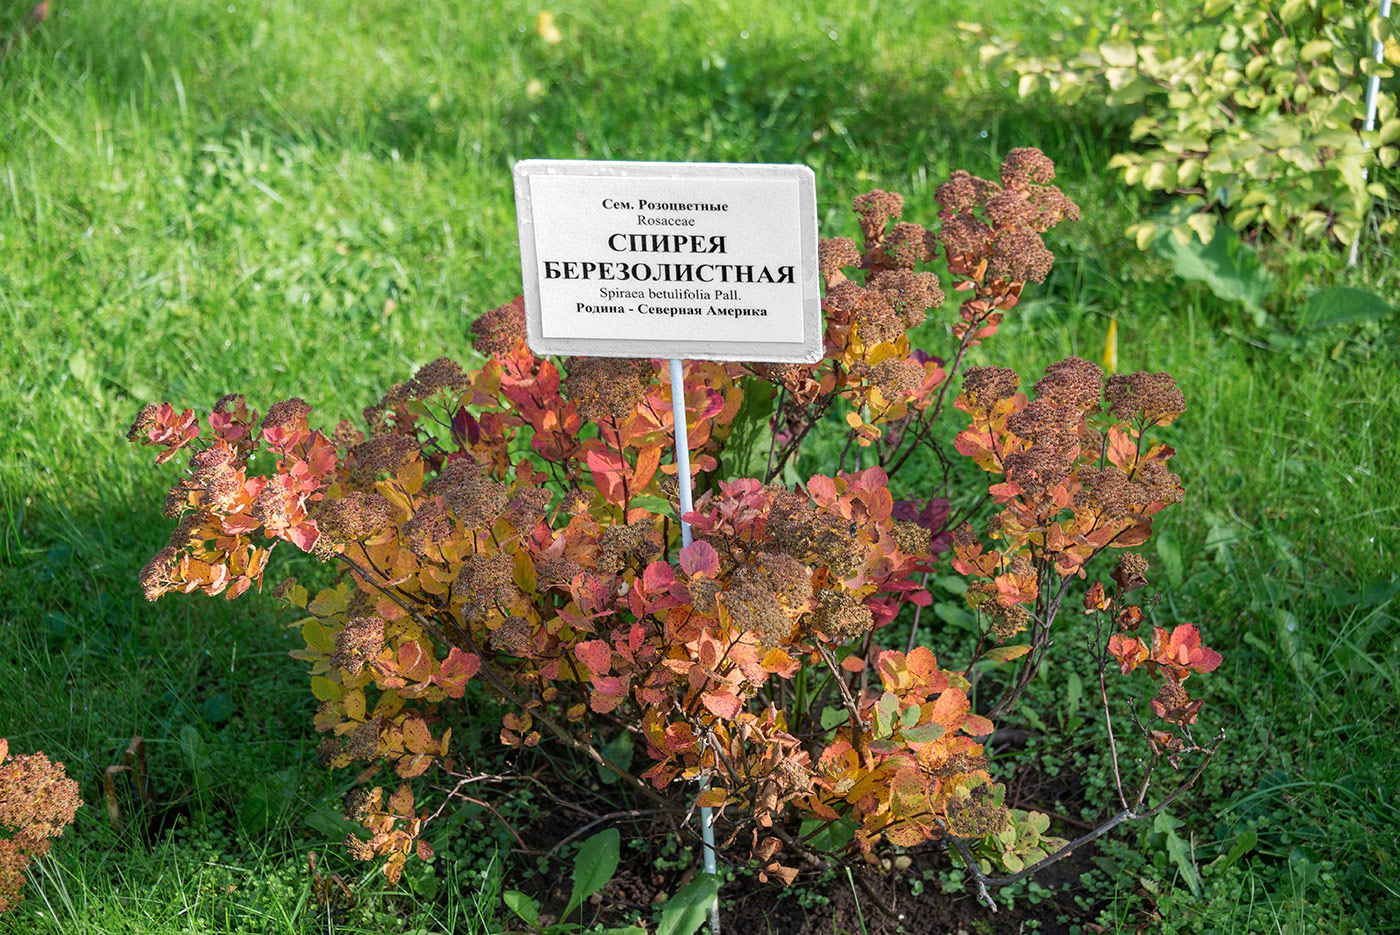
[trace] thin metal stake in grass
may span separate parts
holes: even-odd
[[[1365,132],[1373,132],[1375,127],[1380,79],[1379,73],[1373,73],[1367,82],[1366,99],[1366,117],[1364,127]],[[1348,267],[1355,267],[1358,261],[1359,245],[1363,229],[1358,228],[1351,244],[1348,262]],[[1373,44],[1373,59],[1379,64],[1384,61],[1385,43],[1379,38],[1375,38]],[[1392,0],[1381,0],[1380,19],[1388,20],[1391,14]],[[1363,179],[1367,170],[1363,169]]]
[[[679,504],[683,548],[692,544],[691,526],[684,518],[693,509],[687,422],[682,360],[673,358],[670,362],[670,375],[675,442],[675,459],[679,492]],[[703,807],[699,810],[703,848],[703,871],[712,875],[716,873],[716,861],[711,809]],[[711,935],[720,935],[718,894],[710,909]],[[702,774],[701,793],[708,789],[708,778]]]

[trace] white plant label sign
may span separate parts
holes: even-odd
[[[817,258],[815,177],[806,165],[780,165],[527,160],[515,164],[514,174],[529,346],[536,354],[815,363],[823,354]]]

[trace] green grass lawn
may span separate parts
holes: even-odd
[[[957,39],[956,19],[1053,16],[1051,5],[803,2],[563,2],[552,8],[562,41],[541,42],[532,4],[369,0],[53,0],[51,18],[0,64],[0,732],[17,752],[45,749],[81,781],[89,807],[36,873],[28,902],[0,922],[0,933],[327,932],[327,914],[309,898],[308,849],[357,884],[358,903],[334,931],[494,931],[500,864],[485,846],[444,855],[409,887],[444,899],[381,895],[379,878],[339,857],[325,833],[347,778],[317,766],[303,664],[286,657],[297,636],[268,598],[142,600],[134,576],[166,539],[162,478],[121,436],[140,405],[168,398],[198,407],[237,390],[259,403],[300,394],[331,419],[352,415],[415,366],[443,353],[468,359],[467,323],[520,290],[510,166],[519,157],[804,162],[816,169],[823,231],[851,234],[849,198],[874,186],[904,192],[912,220],[933,220],[933,188],[955,167],[990,176],[1007,148],[1037,145],[1053,156],[1085,219],[1056,231],[1057,270],[977,357],[1031,373],[1068,353],[1099,359],[1110,320],[1118,321],[1121,369],[1170,370],[1181,382],[1191,409],[1169,433],[1189,498],[1162,521],[1172,615],[1199,622],[1226,658],[1205,696],[1231,737],[1201,791],[1175,810],[1179,825],[1130,830],[1107,850],[1091,886],[1112,919],[1157,902],[1169,931],[1317,933],[1400,930],[1396,756],[1400,521],[1400,359],[1396,319],[1295,335],[1296,310],[1312,290],[1341,282],[1400,297],[1400,270],[1391,249],[1370,239],[1354,272],[1336,250],[1268,246],[1264,257],[1279,278],[1263,325],[1132,247],[1121,231],[1150,207],[1117,185],[1104,168],[1127,127],[1102,128],[1098,114],[1022,102]],[[152,781],[180,827],[147,843],[109,827],[98,778],[138,733],[147,740]],[[1253,831],[1254,843],[1228,868],[1207,865]],[[0,30],[23,18],[31,3],[0,0]],[[926,325],[931,350],[946,346],[947,315]],[[1056,704],[1055,661],[1038,691]]]

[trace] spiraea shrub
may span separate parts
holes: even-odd
[[[60,836],[73,819],[77,810],[82,804],[77,783],[67,777],[62,763],[51,762],[43,753],[10,756],[8,740],[0,738],[0,914],[12,909],[23,899],[26,880],[25,873],[33,860],[47,854],[54,839]]]
[[[1079,215],[1040,151],[1011,151],[996,182],[958,171],[937,190],[938,222],[929,228],[905,219],[900,195],[876,190],[853,200],[861,237],[822,241],[826,356],[814,366],[687,362],[682,387],[670,386],[664,360],[540,359],[528,349],[520,300],[485,313],[470,328],[485,364],[469,371],[446,357],[433,361],[365,410],[363,423],[318,428],[302,399],[274,402],[262,416],[239,394],[220,399],[206,416],[165,404],[142,411],[129,437],[188,463],[164,505],[176,531],[139,577],[149,599],[175,591],[235,596],[262,585],[271,551],[290,546],[335,566],[340,581],[315,593],[287,579],[274,592],[305,612],[301,627],[324,760],[361,773],[348,809],[367,829],[346,845],[397,881],[408,859],[432,855],[424,833],[442,807],[429,790],[462,773],[453,728],[480,716],[463,699],[475,679],[507,706],[498,737],[508,747],[560,743],[583,753],[664,809],[714,808],[719,846],[785,883],[803,866],[880,860],[881,848],[949,838],[983,887],[997,867],[1025,873],[1065,848],[1043,817],[1008,806],[985,747],[1050,652],[1056,617],[1072,593],[1100,623],[1092,646],[1054,648],[1099,679],[1107,719],[1130,708],[1149,746],[1144,775],[1120,781],[1121,821],[1151,813],[1147,777],[1160,761],[1202,764],[1210,755],[1191,733],[1201,706],[1184,684],[1220,661],[1189,622],[1140,630],[1146,614],[1126,596],[1146,583],[1145,560],[1129,550],[1148,540],[1156,513],[1182,498],[1169,447],[1148,437],[1180,416],[1186,403],[1167,374],[1105,375],[1083,359],[1056,363],[1026,392],[1012,370],[964,366],[970,349],[994,335],[1029,283],[1043,282],[1054,260],[1041,235]],[[964,576],[980,633],[918,630],[927,572],[947,560]],[[693,544],[682,547],[671,402],[682,393],[694,483]],[[791,480],[820,423],[845,434],[823,473]],[[961,455],[989,475],[979,489],[950,491],[948,465]],[[629,732],[646,757],[635,773],[607,757],[608,741]],[[1137,668],[1155,687],[1110,701],[1109,685]],[[1118,555],[1113,585],[1080,586],[1109,555]],[[942,415],[966,424],[949,452],[933,427]],[[940,357],[912,344],[915,331],[949,340]],[[922,467],[922,490],[902,491],[911,458]],[[944,316],[945,287],[961,297],[956,313]],[[964,508],[963,522],[950,523],[950,500]]]

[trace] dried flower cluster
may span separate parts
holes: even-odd
[[[280,539],[339,566],[340,582],[314,594],[292,581],[278,595],[308,612],[301,628],[327,763],[388,762],[403,784],[356,795],[351,810],[370,835],[347,842],[355,857],[379,857],[396,881],[429,819],[408,783],[449,761],[453,725],[473,679],[508,704],[501,742],[529,748],[545,737],[582,748],[645,795],[678,794],[691,805],[692,779],[709,779],[700,804],[718,811],[727,846],[742,840],[765,874],[789,882],[811,847],[784,835],[783,826],[802,819],[849,831],[842,857],[871,859],[882,840],[908,846],[945,835],[1011,837],[1006,861],[1035,852],[1043,826],[1004,805],[981,746],[994,722],[972,708],[967,667],[947,668],[911,637],[900,652],[881,645],[903,608],[931,603],[920,578],[952,543],[958,570],[981,579],[967,593],[997,640],[1031,629],[1037,666],[1054,612],[1039,604],[1049,574],[1067,582],[1101,549],[1142,543],[1156,511],[1181,495],[1164,446],[1142,447],[1139,431],[1169,422],[1184,408],[1160,374],[1104,381],[1096,366],[1072,359],[1049,368],[1028,402],[1012,370],[969,370],[956,405],[974,417],[956,447],[1005,479],[990,489],[1001,510],[988,524],[1005,548],[985,551],[972,531],[947,532],[947,493],[896,501],[890,480],[915,450],[937,451],[930,432],[970,345],[992,333],[1027,281],[1043,279],[1050,260],[1039,235],[1078,210],[1050,184],[1054,165],[1036,150],[1014,150],[997,185],[959,172],[938,191],[944,225],[935,232],[903,219],[903,199],[879,190],[854,199],[864,246],[840,237],[822,242],[827,356],[815,366],[686,363],[682,392],[697,500],[687,516],[694,544],[681,547],[670,383],[657,360],[539,359],[528,348],[519,300],[484,315],[471,330],[486,363],[471,372],[439,357],[365,410],[364,426],[315,431],[300,399],[275,404],[261,423],[238,396],[219,401],[204,430],[192,411],[153,406],[139,416],[131,437],[160,449],[159,462],[187,449],[190,467],[166,503],[177,532],[141,577],[150,598],[171,591],[238,594],[261,581],[268,553]],[[813,424],[843,409],[856,459],[797,483],[778,483]],[[931,262],[944,255],[964,300],[950,365],[913,347],[909,336],[945,299]],[[643,741],[649,766],[636,776],[597,753],[618,722]],[[760,477],[717,477],[728,464],[759,465]],[[1158,702],[1176,718],[1188,703],[1167,693]],[[1143,569],[1123,565],[1124,581],[1138,581]]]
[[[82,805],[77,783],[67,778],[63,764],[51,762],[43,753],[9,756],[7,740],[0,738],[0,914],[7,911],[22,901],[26,870],[32,860],[47,853],[52,843],[72,822],[78,808]]]

